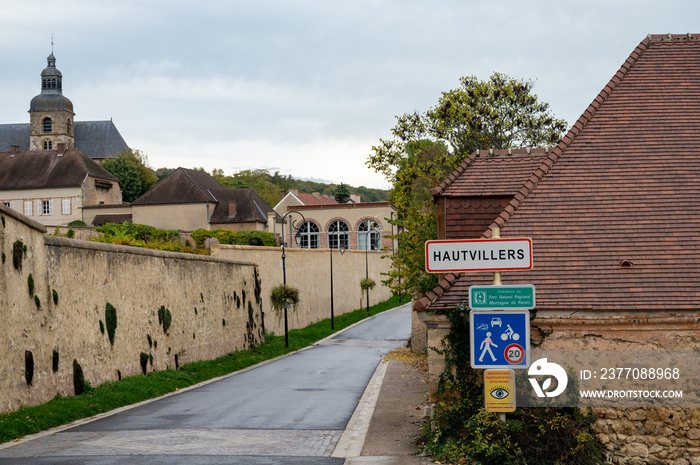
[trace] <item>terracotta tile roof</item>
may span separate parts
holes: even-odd
[[[69,149],[60,155],[57,151],[29,151],[13,153],[9,152],[0,152],[0,190],[11,190],[34,189],[81,186],[87,175],[116,183],[118,179],[78,149]]]
[[[540,165],[549,154],[549,148],[536,148],[534,149],[524,149],[477,151],[472,154],[441,184],[432,191],[433,195],[454,196],[495,196],[514,195],[522,186],[524,182]]]
[[[195,170],[187,169],[180,167],[174,171],[167,177],[161,181],[155,186],[133,202],[132,205],[149,205],[183,203],[214,203],[218,200],[209,192],[213,189],[224,188],[221,184],[205,172]]]
[[[700,310],[700,203],[696,200],[700,195],[700,40],[689,35],[650,36],[643,40],[564,138],[528,179],[492,226],[500,226],[502,237],[532,237],[534,246],[534,269],[529,272],[506,272],[502,277],[504,284],[533,283],[537,289],[538,310],[594,310],[615,311]],[[416,303],[416,310],[453,308],[462,300],[469,285],[491,281],[490,274],[448,276],[436,290]]]
[[[317,194],[307,193],[296,193],[297,198],[301,201],[303,205],[318,205],[339,204],[333,197],[329,195],[316,193]]]

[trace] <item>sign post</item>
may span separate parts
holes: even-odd
[[[493,227],[490,239],[427,241],[425,245],[426,270],[431,273],[493,272],[493,286],[472,286],[469,290],[470,322],[470,365],[476,369],[485,369],[485,407],[488,411],[499,412],[501,421],[506,422],[505,413],[515,411],[515,386],[513,369],[527,369],[530,363],[530,327],[529,310],[535,308],[535,290],[534,285],[502,286],[501,271],[528,270],[533,266],[531,238],[500,238],[500,228]]]

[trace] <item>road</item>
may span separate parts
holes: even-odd
[[[159,399],[94,421],[0,449],[0,464],[124,465],[223,464],[294,464],[339,465],[344,463],[344,458],[331,456],[381,359],[392,349],[404,346],[410,334],[410,307],[405,305],[369,319],[313,347],[197,388]]]

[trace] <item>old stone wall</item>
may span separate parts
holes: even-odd
[[[550,312],[538,312],[537,318],[532,321],[532,340],[539,340],[537,327],[551,333],[544,338],[541,348],[548,350],[684,350],[700,350],[700,321],[696,312],[661,313],[638,315],[632,314],[579,312],[568,316]],[[700,465],[700,408],[627,407],[623,408],[594,408],[593,413],[599,419],[594,427],[604,445],[608,463],[630,465]],[[442,348],[442,340],[450,330],[450,324],[445,316],[426,312],[415,312],[419,323],[414,325],[414,336],[427,328],[427,347]],[[429,370],[431,382],[431,401],[435,402],[438,377],[444,368],[444,357],[433,350],[428,349]]]
[[[289,329],[304,327],[311,323],[330,317],[331,302],[330,297],[330,257],[331,249],[286,249],[285,256],[287,284],[300,290],[300,304],[288,312]],[[368,269],[369,277],[375,281],[376,287],[369,292],[370,305],[389,299],[392,295],[391,290],[381,284],[383,273],[389,272],[390,260],[381,258],[384,252],[347,250],[342,256],[339,251],[333,249],[333,279],[334,313],[340,315],[366,306],[366,294],[361,291],[360,281],[365,278]],[[262,283],[262,295],[266,329],[279,335],[284,334],[284,323],[282,314],[274,311],[270,303],[270,293],[272,288],[283,283],[283,275],[281,267],[281,247],[261,247],[230,245],[212,246],[212,256],[252,261],[258,264]]]
[[[0,269],[0,357],[0,412],[14,410],[20,406],[38,404],[49,400],[59,393],[63,395],[73,394],[73,361],[77,361],[91,385],[142,373],[142,357],[147,358],[146,371],[159,370],[197,360],[214,358],[261,343],[264,336],[261,289],[257,265],[249,261],[171,253],[45,236],[45,227],[0,204],[0,250],[3,254]]]

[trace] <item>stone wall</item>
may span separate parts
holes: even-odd
[[[3,258],[0,267],[0,349],[0,412],[15,410],[21,405],[34,405],[50,400],[58,393],[65,395],[73,394],[73,360],[77,361],[91,385],[141,373],[141,354],[148,356],[147,371],[159,370],[197,360],[213,358],[263,342],[264,329],[258,267],[249,261],[171,253],[47,236],[43,226],[0,204],[0,249]],[[110,325],[108,306],[115,309],[116,325]],[[162,321],[167,314],[172,322],[168,328]],[[113,343],[109,338],[113,328]]]
[[[682,312],[647,314],[623,314],[612,312],[582,312],[564,315],[553,312],[538,312],[532,323],[533,340],[538,339],[536,327],[552,332],[545,339],[540,348],[550,350],[700,350],[700,321],[696,312]],[[700,465],[700,408],[629,408],[594,408],[593,413],[600,420],[593,426],[605,447],[607,463],[625,465]],[[442,340],[450,330],[450,324],[445,316],[426,312],[414,312],[416,316],[413,331],[413,336],[427,329],[427,347],[442,348]],[[431,401],[436,402],[437,379],[444,368],[444,357],[433,350],[428,350]]]
[[[287,284],[300,289],[300,302],[297,308],[288,312],[289,328],[300,328],[325,318],[330,318],[330,249],[287,249],[285,262]],[[391,266],[390,260],[381,258],[384,252],[346,250],[342,256],[338,250],[333,250],[333,277],[334,315],[340,315],[366,306],[366,294],[361,291],[360,281],[365,278],[368,269],[370,278],[376,282],[376,287],[369,292],[370,305],[389,299],[392,295],[391,290],[380,283]],[[262,295],[266,329],[279,335],[284,334],[284,325],[283,316],[272,310],[269,297],[272,288],[283,283],[283,275],[281,267],[281,248],[228,245],[212,246],[212,256],[253,261],[259,265],[262,287]]]

